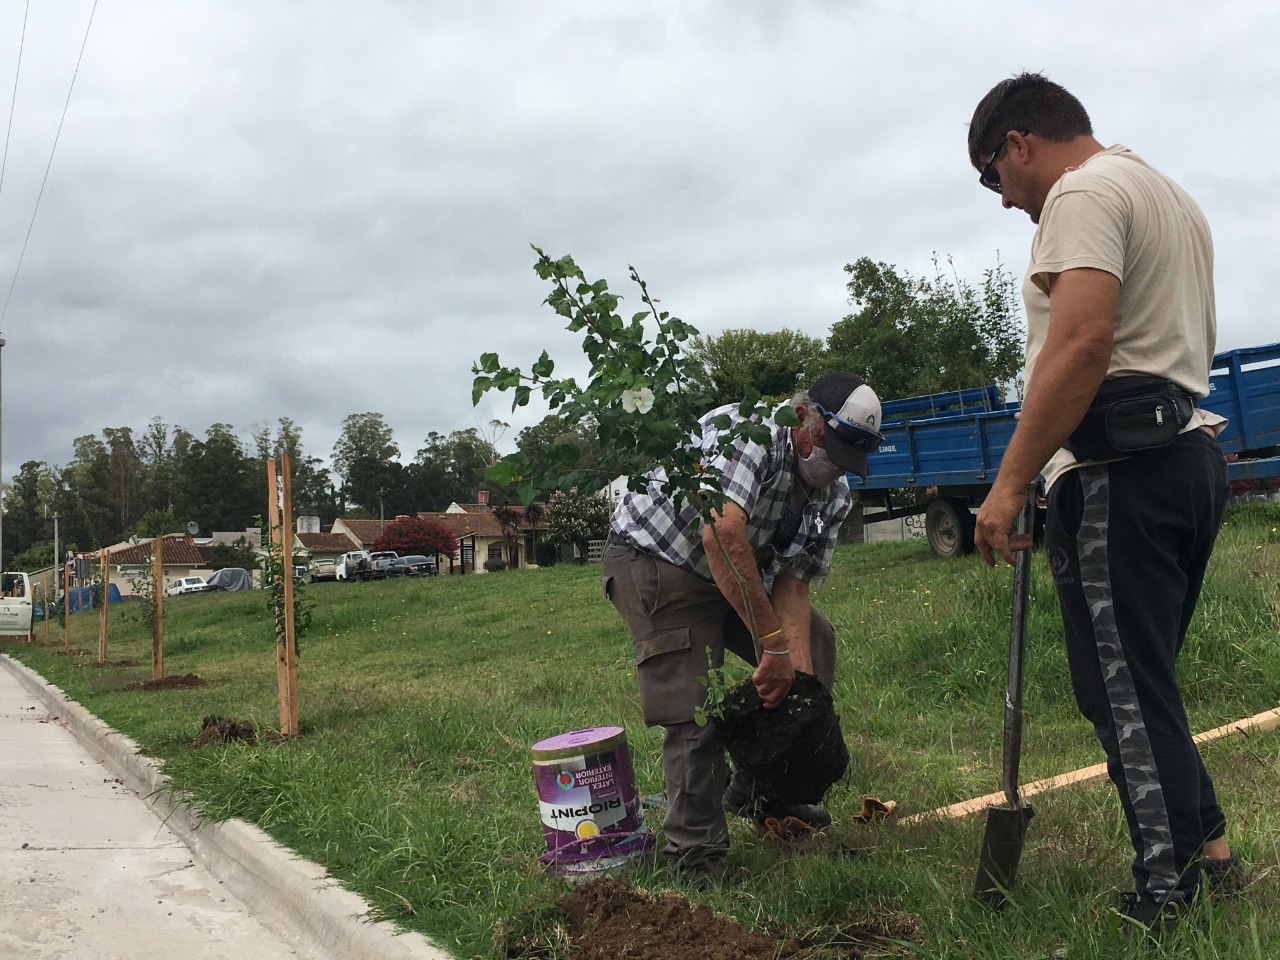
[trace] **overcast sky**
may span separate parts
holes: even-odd
[[[811,0],[708,2],[400,2],[103,0],[97,8],[47,183],[3,321],[3,473],[9,479],[26,459],[66,464],[75,437],[125,425],[140,433],[154,415],[201,436],[212,422],[232,423],[240,435],[288,416],[301,426],[305,452],[327,458],[348,414],[377,410],[392,427],[406,462],[429,434],[508,420],[502,450],[545,409],[513,413],[501,394],[470,406],[471,362],[486,350],[526,367],[545,346],[565,368],[579,355],[577,340],[545,305],[528,244],[575,257],[587,274],[627,294],[626,265],[634,263],[665,307],[709,335],[731,327],[792,328],[823,339],[848,310],[842,265],[864,256],[929,274],[931,254],[951,255],[962,278],[976,283],[998,257],[1020,278],[1034,226],[979,186],[965,154],[966,122],[994,82],[1026,69],[1041,70],[1082,98],[1101,142],[1126,144],[1182,183],[1205,209],[1216,237],[1219,350],[1280,339],[1272,281],[1280,205],[1276,105],[1280,100],[1280,5],[1249,0],[1047,4]],[[0,299],[9,296],[93,1],[31,2],[18,71],[25,0],[0,0],[0,121],[15,98],[0,199]]]

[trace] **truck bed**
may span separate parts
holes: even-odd
[[[891,401],[883,405],[882,432],[886,439],[869,458],[868,478],[848,475],[851,488],[872,490],[908,487],[970,488],[991,485],[1013,432],[1019,404],[998,402],[993,386],[951,393]],[[1211,372],[1210,394],[1200,405],[1227,418],[1229,423],[1219,439],[1229,459],[1229,477],[1233,480],[1280,476],[1280,343],[1227,351],[1216,355]]]

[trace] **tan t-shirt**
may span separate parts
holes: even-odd
[[[1099,269],[1115,275],[1121,281],[1108,376],[1145,375],[1168,377],[1198,398],[1207,396],[1216,338],[1212,237],[1201,209],[1184,190],[1124,146],[1115,145],[1091,157],[1079,167],[1068,170],[1049,191],[1040,218],[1023,287],[1028,326],[1027,349],[1027,383],[1033,382],[1035,363],[1047,335],[1049,320],[1048,276],[1079,268]],[[1048,486],[1077,463],[1069,452],[1061,448],[1042,470]],[[1186,430],[1207,424],[1220,431],[1226,420],[1197,407]]]

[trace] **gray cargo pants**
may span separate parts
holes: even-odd
[[[712,725],[700,726],[693,721],[695,707],[705,703],[707,668],[722,666],[726,648],[753,666],[756,660],[749,632],[716,585],[611,537],[603,555],[603,590],[620,614],[633,639],[644,720],[648,726],[664,726],[663,767],[668,803],[663,826],[666,842],[662,852],[669,861],[692,867],[722,859],[728,847],[728,831],[722,800],[728,774],[724,748]],[[835,633],[825,616],[811,606],[811,648],[815,673],[830,690],[835,674]]]

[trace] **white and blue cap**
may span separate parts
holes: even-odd
[[[880,432],[881,404],[876,392],[861,378],[849,372],[835,372],[821,375],[809,390],[811,403],[823,417],[826,428],[824,439],[827,455],[834,464],[863,478],[867,477],[867,457],[884,439]]]

